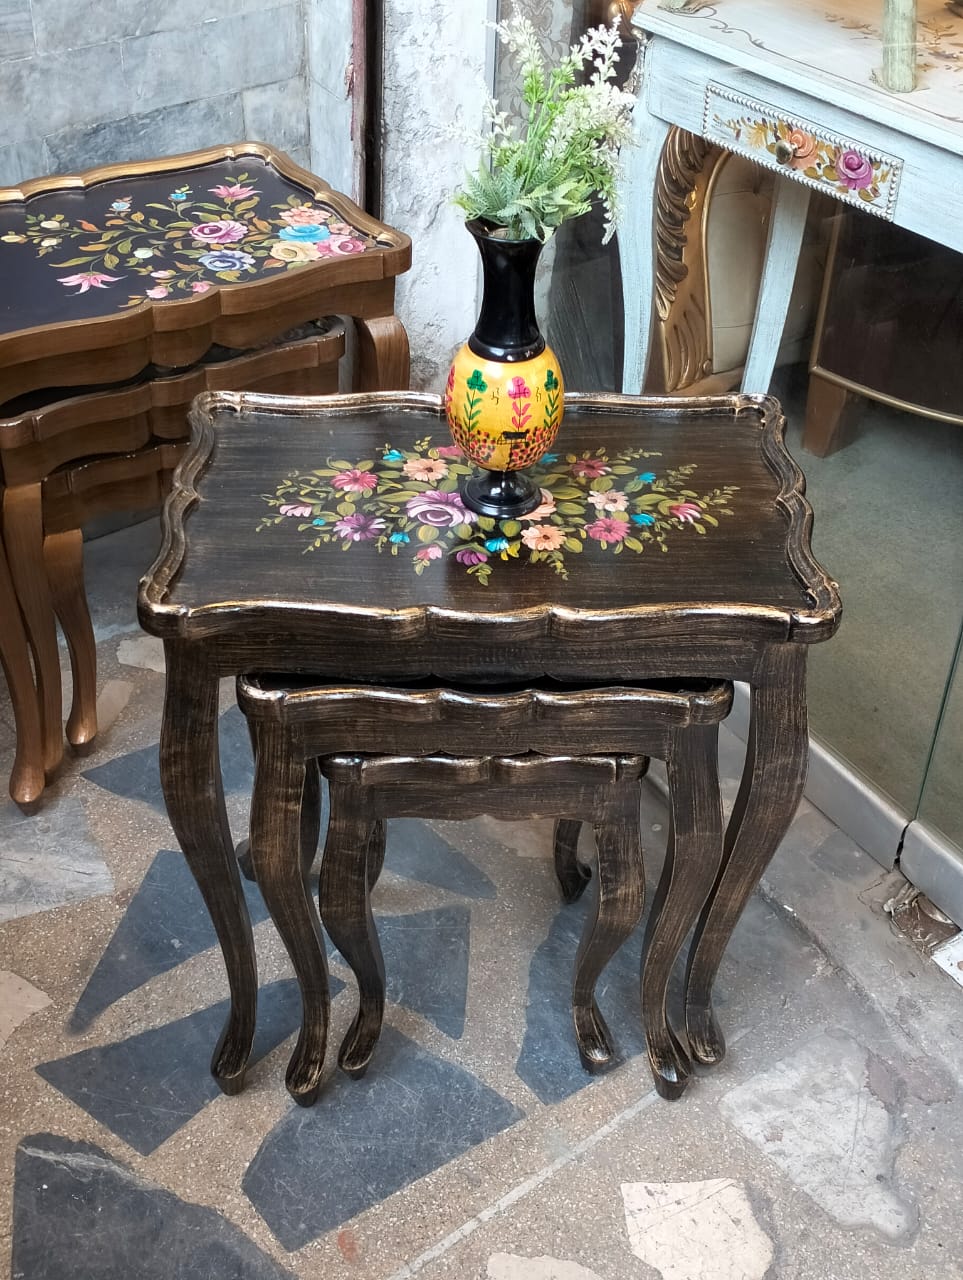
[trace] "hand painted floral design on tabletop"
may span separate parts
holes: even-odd
[[[464,507],[457,485],[473,468],[456,445],[434,445],[428,436],[407,450],[385,445],[379,457],[359,460],[331,459],[314,471],[288,474],[263,500],[271,510],[258,524],[258,531],[276,530],[303,540],[305,553],[330,545],[347,552],[357,543],[371,543],[379,553],[410,556],[413,571],[419,575],[448,559],[485,586],[499,563],[514,560],[545,565],[566,578],[568,557],[591,551],[600,554],[669,552],[671,539],[709,534],[723,516],[732,516],[731,500],[738,487],[728,486],[701,493],[692,488],[697,467],[687,463],[658,473],[645,467],[644,460],[662,455],[639,448],[609,455],[603,449],[577,454],[547,454],[530,471],[543,496],[538,508],[518,520],[500,520],[477,515]]]
[[[107,201],[103,217],[94,222],[83,219],[72,222],[63,214],[26,214],[23,231],[9,231],[0,238],[4,243],[27,246],[61,273],[56,279],[67,288],[83,294],[92,288],[105,289],[126,281],[126,289],[117,290],[119,308],[137,306],[147,298],[156,300],[204,294],[216,283],[236,283],[326,258],[361,254],[376,243],[362,231],[340,220],[334,209],[292,193],[285,203],[261,208],[259,190],[248,183],[249,174],[241,173],[196,194],[188,184],[168,193],[167,203],[151,202],[136,210],[130,195]]]
[[[744,141],[757,150],[766,150],[775,160],[778,150],[788,144],[793,149],[788,165],[810,179],[826,185],[838,194],[855,196],[868,204],[884,203],[888,197],[887,188],[893,176],[891,167],[885,162],[851,147],[840,147],[790,122],[749,115],[727,118],[716,113],[712,121],[722,133],[737,141]]]

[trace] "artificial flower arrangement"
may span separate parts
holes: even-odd
[[[618,208],[618,149],[628,141],[634,96],[614,85],[620,42],[617,25],[592,27],[557,65],[550,68],[531,20],[517,15],[503,23],[494,24],[494,30],[517,62],[522,80],[523,118],[516,123],[490,99],[487,108],[488,131],[482,141],[483,152],[477,172],[469,174],[452,199],[469,221],[477,219],[503,230],[508,239],[536,238],[546,242],[561,223],[587,212],[597,195],[605,212],[604,243],[615,231]]]

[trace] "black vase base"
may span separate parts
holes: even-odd
[[[498,519],[515,519],[533,511],[541,503],[541,492],[528,475],[519,471],[477,471],[463,483],[461,495],[464,505],[475,513]]]

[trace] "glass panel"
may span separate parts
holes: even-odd
[[[961,630],[961,642],[957,657],[927,774],[918,817],[929,826],[936,829],[963,850],[963,630]]]

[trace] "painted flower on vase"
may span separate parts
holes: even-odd
[[[872,184],[874,176],[873,165],[867,157],[852,149],[847,149],[838,156],[836,163],[836,170],[839,180],[851,190],[856,191],[867,188]]]
[[[58,282],[66,286],[79,286],[78,293],[85,293],[91,288],[106,288],[111,284],[123,278],[99,272],[81,272],[65,277],[58,277]]]
[[[248,228],[246,224],[235,220],[225,219],[195,225],[191,229],[191,234],[194,239],[204,243],[217,244],[224,244],[235,243],[245,238],[248,233]]]

